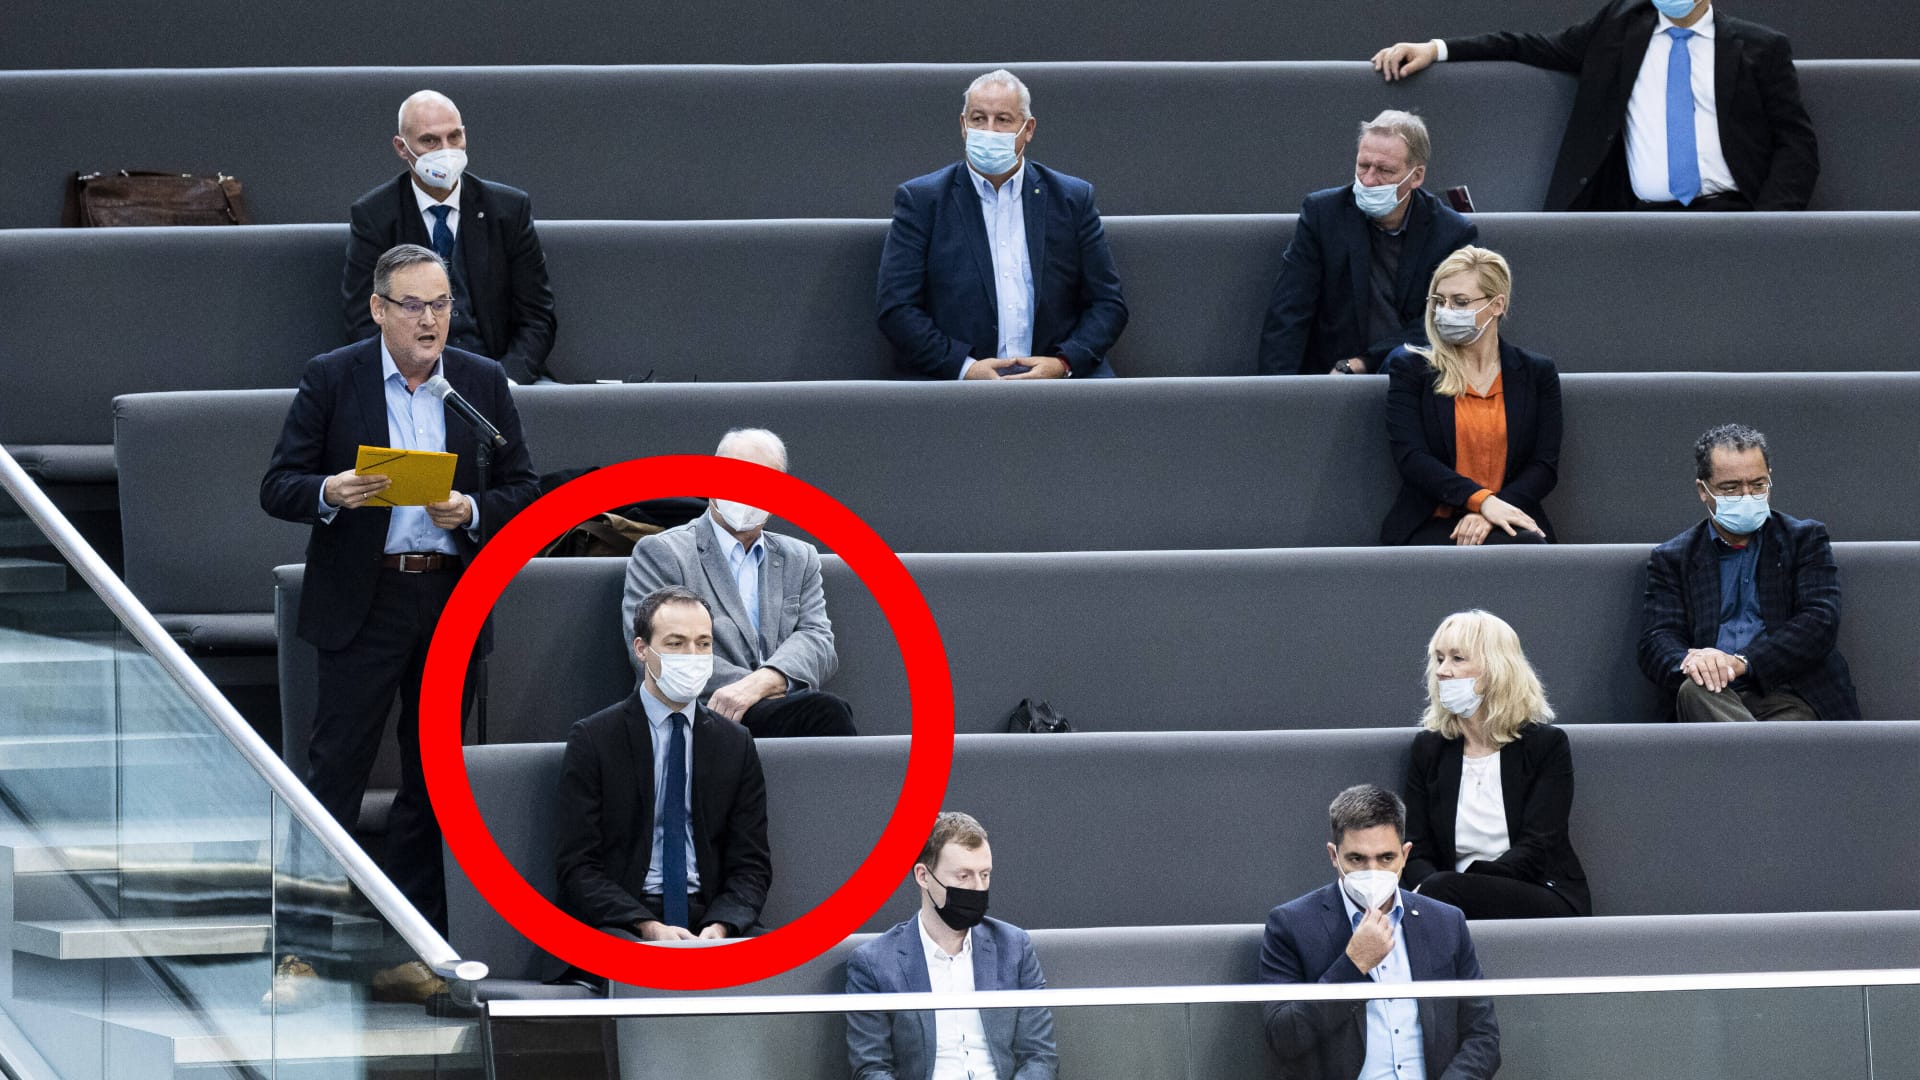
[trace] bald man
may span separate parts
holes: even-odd
[[[553,299],[527,193],[467,173],[467,131],[455,103],[436,91],[422,89],[401,104],[391,147],[408,171],[362,196],[351,208],[351,232],[341,290],[349,341],[365,340],[377,332],[369,314],[374,264],[383,252],[399,244],[416,244],[438,252],[451,268],[454,306],[447,344],[499,361],[513,381],[524,384],[551,377],[546,365],[557,332]]]

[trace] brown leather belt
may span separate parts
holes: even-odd
[[[437,552],[386,554],[380,560],[381,567],[407,573],[422,573],[456,569],[460,566],[460,557]]]

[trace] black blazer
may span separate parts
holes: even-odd
[[[637,921],[662,919],[664,914],[646,902],[644,884],[652,855],[653,807],[656,782],[650,729],[638,687],[627,699],[575,723],[569,732],[556,799],[556,880],[561,908],[588,926],[633,931]],[[737,933],[755,926],[772,878],[764,780],[753,738],[746,729],[697,705],[692,724],[692,826],[706,922],[725,923]]]
[[[557,322],[541,244],[534,225],[527,193],[468,174],[461,179],[461,210],[455,252],[466,281],[470,308],[489,356],[499,361],[513,380],[525,384],[547,374],[546,362],[554,344]],[[350,208],[351,229],[342,285],[345,320],[349,338],[356,341],[378,332],[368,305],[375,263],[384,252],[402,243],[433,247],[413,191],[411,173],[405,173],[365,194]]]
[[[1624,134],[1628,101],[1658,19],[1650,0],[1611,0],[1589,21],[1549,34],[1503,32],[1446,41],[1450,61],[1508,60],[1579,75],[1576,97],[1549,187],[1545,209],[1606,210],[1630,208],[1634,201],[1626,166]],[[1803,210],[1808,206],[1819,171],[1816,135],[1800,94],[1788,39],[1772,29],[1727,16],[1716,4],[1714,89],[1722,150],[1739,191],[1759,210]]]
[[[1574,790],[1574,774],[1567,734],[1550,724],[1529,724],[1500,753],[1501,784],[1510,849],[1493,861],[1475,860],[1466,872],[1512,878],[1547,887],[1570,903],[1579,915],[1592,915],[1591,897],[1584,872],[1569,840],[1569,820]],[[1456,862],[1455,827],[1463,769],[1464,739],[1448,739],[1425,729],[1415,736],[1404,786],[1408,817],[1408,840],[1413,846],[1402,882],[1412,888],[1436,872],[1452,870]]]
[[[1372,223],[1356,204],[1350,186],[1316,191],[1304,201],[1273,288],[1261,340],[1258,371],[1262,374],[1324,374],[1343,358],[1366,357],[1373,372],[1393,349],[1408,341],[1425,345],[1424,314],[1433,271],[1447,255],[1478,240],[1477,226],[1421,188],[1412,192],[1395,289],[1396,308],[1403,326],[1398,334],[1380,341],[1368,340]]]
[[[878,324],[895,349],[897,365],[903,373],[946,379],[957,379],[966,358],[994,358],[999,346],[997,292],[981,202],[963,162],[903,183],[896,191],[892,222],[883,249],[877,287]],[[1022,208],[1034,287],[1032,355],[1064,357],[1076,377],[1112,373],[1105,359],[1127,323],[1128,311],[1090,183],[1028,160],[1023,178]]]
[[[327,477],[355,466],[359,445],[390,446],[379,337],[374,337],[309,360],[260,489],[260,506],[273,517],[312,526],[306,553],[306,578],[296,627],[300,638],[328,651],[345,647],[360,629],[370,609],[392,511],[373,507],[339,511],[328,525],[317,520],[320,491]],[[539,496],[538,484],[503,369],[496,362],[449,346],[442,354],[442,372],[456,391],[496,424],[509,443],[494,456],[488,493],[480,508],[481,523],[490,536]],[[445,416],[446,450],[458,455],[452,488],[472,496],[477,486],[474,438],[463,421],[449,411]],[[451,531],[459,552],[470,559],[478,550],[463,528]]]
[[[1433,392],[1439,377],[1424,356],[1402,349],[1391,356],[1386,420],[1391,451],[1404,483],[1381,528],[1381,544],[1405,544],[1441,504],[1462,508],[1481,486],[1456,472],[1455,401]],[[1555,533],[1541,503],[1555,487],[1562,434],[1562,413],[1558,373],[1552,361],[1503,341],[1499,345],[1507,432],[1506,474],[1496,495],[1530,515],[1551,540]]]
[[[1773,510],[1759,532],[1760,551],[1754,579],[1765,629],[1744,650],[1751,667],[1746,678],[1762,690],[1783,689],[1802,696],[1823,720],[1859,720],[1862,716],[1848,665],[1836,647],[1841,601],[1839,579],[1826,526],[1818,521],[1797,519]],[[1721,603],[1718,550],[1709,521],[1704,521],[1654,549],[1650,559],[1638,658],[1643,673],[1662,690],[1669,713],[1684,677],[1678,669],[1688,649],[1714,647],[1718,635]]]

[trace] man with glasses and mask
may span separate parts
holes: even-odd
[[[855,950],[847,964],[846,993],[966,992],[1044,988],[1047,983],[1027,932],[986,915],[993,859],[984,828],[971,815],[942,812],[912,871],[921,896],[917,914]],[[1058,1070],[1051,1012],[1045,1008],[847,1014],[849,1067],[854,1080],[1053,1080]]]
[[[965,92],[960,120],[966,159],[901,185],[896,192],[892,223],[883,249],[877,293],[879,327],[893,345],[901,372],[934,379],[994,380],[1105,377],[1115,374],[1105,359],[1127,322],[1128,312],[1090,183],[1030,161],[1025,154],[1037,130],[1028,88],[1008,70],[995,70],[976,79]]]
[[[1763,433],[1741,424],[1724,424],[1708,431],[1695,442],[1696,494],[1708,513],[1706,519],[1652,551],[1638,654],[1641,671],[1663,691],[1679,721],[1857,720],[1862,718],[1847,663],[1836,649],[1841,593],[1828,531],[1821,522],[1790,517],[1771,508],[1770,452]]]
[[[530,383],[549,376],[546,363],[554,342],[557,323],[542,250],[526,192],[466,173],[468,135],[457,107],[441,93],[422,89],[402,103],[392,147],[409,171],[363,195],[350,209],[351,229],[342,286],[348,336],[356,340],[374,333],[367,309],[374,263],[382,251],[403,243],[432,248],[448,266],[455,303],[448,344],[498,360],[515,383]]]
[[[374,266],[369,307],[377,335],[309,361],[260,489],[261,507],[276,518],[311,525],[297,633],[317,649],[317,687],[306,783],[321,804],[349,831],[355,828],[392,705],[399,699],[400,787],[387,819],[382,861],[395,884],[443,935],[447,929],[439,829],[426,792],[417,740],[421,674],[440,613],[484,535],[493,535],[540,494],[504,370],[493,361],[447,345],[453,303],[444,264],[432,250],[404,244],[382,254]],[[456,454],[449,497],[423,506],[396,506],[383,500],[388,477],[355,473],[360,445]],[[475,436],[426,384],[439,376],[499,428],[507,443],[495,452],[485,501],[472,498],[477,479]],[[413,979],[393,993],[421,999],[445,989],[417,960]]]
[[[819,553],[806,542],[765,530],[769,513],[741,502],[715,498],[706,512],[687,524],[639,539],[628,559],[621,622],[627,628],[644,597],[667,585],[685,586],[703,598],[714,613],[714,670],[699,696],[708,708],[727,720],[740,723],[756,737],[855,735],[851,708],[845,700],[822,689],[838,669],[832,625],[826,611]],[[787,448],[774,432],[756,428],[736,428],[723,435],[715,454],[786,472]]]
[[[1260,982],[1280,984],[1397,983],[1480,979],[1481,973],[1464,916],[1456,907],[1397,888],[1412,845],[1406,841],[1406,810],[1398,795],[1371,784],[1344,789],[1328,808],[1332,841],[1326,846],[1337,880],[1269,912],[1259,963]],[[1451,999],[1374,999],[1364,1002],[1276,1002],[1263,1006],[1267,1041],[1288,1076],[1303,1080],[1480,1080],[1494,1076],[1500,1064],[1499,1033],[1492,1004],[1486,997]]]
[[[1385,357],[1402,344],[1426,345],[1424,322],[1427,287],[1435,268],[1449,253],[1478,241],[1477,227],[1424,189],[1431,142],[1424,121],[1410,113],[1389,109],[1361,125],[1352,184],[1313,193],[1303,203],[1273,288],[1261,340],[1258,371],[1262,374],[1359,374],[1380,371]]]

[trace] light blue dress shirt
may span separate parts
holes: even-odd
[[[1367,1002],[1366,1054],[1358,1080],[1425,1080],[1423,1037],[1417,999],[1375,999]],[[1371,980],[1382,984],[1413,982],[1402,926],[1405,908],[1400,895],[1396,892],[1395,905],[1388,916],[1393,926],[1393,948],[1389,955],[1366,974]],[[1357,928],[1363,914],[1342,888],[1340,892],[1351,926]]]
[[[1024,220],[1023,187],[1025,172],[1024,161],[997,190],[992,183],[968,166],[968,173],[980,198],[989,248],[993,259],[999,336],[996,357],[1026,357],[1032,354],[1034,287]],[[973,361],[969,359],[963,366],[959,377],[964,378]]]
[[[405,376],[400,373],[383,338],[380,344],[388,431],[387,446],[397,449],[446,452],[444,403],[423,389],[408,391]],[[431,552],[459,554],[450,532],[434,525],[424,507],[392,507],[384,549],[384,553]],[[329,524],[341,508],[326,504],[324,483],[319,494],[319,520]],[[471,512],[466,528],[470,536],[477,539],[479,507],[476,500],[468,499]],[[442,374],[442,362],[437,361],[431,376]]]
[[[766,546],[762,537],[757,537],[751,548],[745,547],[736,536],[712,522],[709,514],[709,524],[722,544],[729,568],[734,578],[738,595],[746,609],[756,636],[761,634],[761,618],[760,603],[762,571],[766,555]]]
[[[643,887],[648,894],[660,894],[663,874],[663,818],[668,793],[663,789],[671,734],[670,719],[674,710],[644,687],[639,692],[650,729],[653,758],[654,794],[651,856]],[[682,841],[687,847],[686,863],[689,892],[696,891],[700,884],[693,834],[691,806],[689,801],[688,824]],[[684,766],[689,790],[680,796],[690,800],[694,779],[692,751],[694,735],[692,723],[697,706],[689,702],[682,714],[688,719]]]

